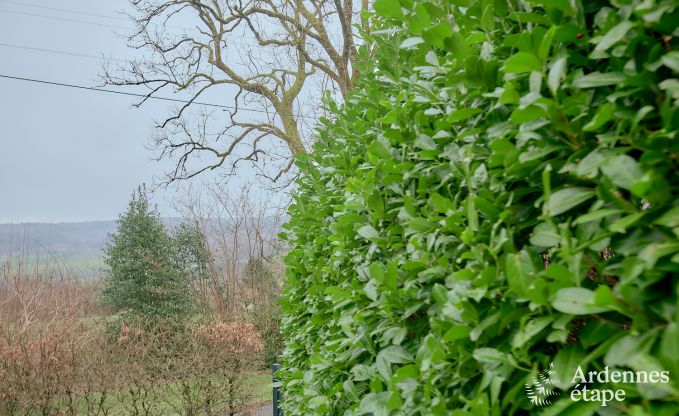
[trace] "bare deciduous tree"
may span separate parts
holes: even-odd
[[[258,261],[265,262],[268,268],[273,268],[277,261],[278,243],[277,234],[280,230],[282,207],[276,207],[270,195],[259,195],[250,182],[249,183],[241,186],[237,192],[228,192],[228,185],[217,184],[195,188],[188,186],[183,196],[178,199],[176,207],[185,222],[199,225],[206,238],[205,245],[211,259],[206,275],[202,280],[195,282],[196,297],[203,308],[222,318],[231,317],[253,302],[266,302],[266,296],[252,279],[248,279],[248,270]],[[268,284],[273,282],[262,282]]]
[[[190,178],[206,170],[230,165],[232,172],[241,161],[250,161],[260,173],[275,181],[291,169],[293,156],[306,153],[310,133],[325,85],[340,99],[351,89],[356,73],[355,59],[358,52],[354,37],[356,18],[361,15],[360,24],[367,31],[367,22],[361,12],[368,10],[368,0],[356,5],[350,0],[129,0],[135,11],[131,16],[138,30],[129,37],[129,45],[143,52],[145,56],[117,69],[105,67],[104,80],[108,85],[148,87],[147,99],[164,90],[186,94],[187,103],[176,108],[169,117],[157,123],[158,132],[152,144],[160,157],[176,158],[176,168],[167,175],[164,182]],[[225,87],[218,91],[232,98],[219,103],[230,108],[226,112],[208,111],[198,103],[219,87]],[[194,28],[175,33],[169,29],[177,22],[194,24]],[[305,125],[304,118],[312,120]]]

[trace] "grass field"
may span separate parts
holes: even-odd
[[[63,402],[53,408],[61,408],[66,414],[85,415],[92,414],[88,411],[89,403],[96,403],[98,408],[107,409],[106,414],[110,416],[120,416],[134,414],[173,416],[182,416],[187,415],[187,403],[181,396],[194,395],[198,391],[186,392],[179,383],[175,382],[162,386],[155,386],[151,394],[156,396],[160,399],[155,403],[146,397],[142,406],[140,400],[135,401],[132,390],[109,393],[105,395],[98,393],[92,394],[85,398],[78,399],[70,406],[75,410],[70,414],[69,403]],[[272,401],[272,375],[268,372],[261,372],[248,377],[243,383],[252,389],[251,399],[243,405],[247,408]],[[39,408],[28,412],[28,416],[38,416],[40,412]]]
[[[15,268],[17,264],[21,264],[21,267],[29,269],[34,268],[37,266],[41,268],[54,268],[58,265],[58,269],[72,277],[77,277],[87,279],[93,278],[100,275],[100,271],[104,265],[102,261],[103,255],[102,250],[95,249],[47,253],[25,255],[21,255],[20,258],[7,258],[7,256],[0,257],[0,268],[5,267]]]

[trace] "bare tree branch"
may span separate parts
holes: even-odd
[[[314,90],[315,85],[339,92],[338,100],[346,96],[356,75],[354,61],[358,51],[354,41],[354,17],[368,8],[366,0],[356,10],[351,0],[129,0],[135,11],[130,16],[137,29],[127,42],[145,55],[118,68],[105,67],[103,77],[105,84],[119,86],[145,86],[150,90],[136,106],[141,106],[151,97],[164,91],[181,94],[187,103],[174,109],[168,117],[155,123],[158,131],[151,147],[156,151],[159,159],[167,157],[176,161],[176,167],[163,179],[163,183],[191,178],[205,171],[230,166],[232,173],[241,162],[252,163],[262,175],[275,183],[293,170],[292,157],[307,152],[313,130],[299,118],[312,115],[319,109],[324,91]],[[196,101],[199,96],[227,96],[236,110],[207,115]],[[191,21],[194,28],[177,33],[166,28]],[[367,29],[367,21],[361,15],[362,31]],[[275,148],[286,148],[287,155],[280,155]]]

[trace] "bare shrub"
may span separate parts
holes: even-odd
[[[80,381],[81,369],[87,356],[86,351],[91,340],[84,317],[95,312],[94,294],[97,288],[92,283],[69,280],[60,272],[39,261],[30,266],[23,260],[8,259],[1,269],[0,282],[0,414],[23,414],[27,408],[42,415],[58,414],[58,407],[68,407],[74,396],[82,389]]]
[[[17,265],[4,268],[0,280],[0,415],[20,415],[161,415],[165,414],[200,415],[236,414],[252,399],[254,392],[253,374],[261,359],[262,340],[251,325],[237,322],[159,322],[124,316],[113,320],[96,307],[96,285],[72,280],[50,277],[59,275],[47,269],[28,269]]]
[[[189,187],[177,204],[185,222],[199,225],[206,237],[204,244],[211,260],[205,278],[194,281],[195,293],[202,308],[218,320],[239,320],[251,322],[264,341],[264,364],[268,367],[275,362],[282,349],[283,341],[279,329],[280,323],[279,308],[280,288],[283,278],[282,254],[284,250],[277,236],[281,229],[283,207],[269,191],[259,190],[251,184],[242,185],[234,192],[227,182],[205,186],[198,189]]]

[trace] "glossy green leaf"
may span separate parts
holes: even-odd
[[[520,296],[525,296],[530,289],[531,285],[535,279],[535,267],[528,253],[523,251],[519,253],[508,255],[505,264],[505,274],[510,287]]]
[[[520,52],[512,56],[505,61],[504,67],[504,71],[508,73],[519,73],[528,72],[540,69],[541,65],[538,59],[535,55],[528,53],[524,52]]]
[[[548,223],[539,223],[534,229],[532,234],[530,238],[530,243],[537,246],[546,247],[551,247],[556,245],[561,239],[557,229],[552,224]]]
[[[601,127],[613,118],[614,104],[608,103],[599,108],[597,112],[590,122],[583,127],[583,131],[591,132],[595,131]]]
[[[548,74],[548,84],[549,88],[553,95],[556,95],[559,88],[562,80],[566,73],[566,68],[567,62],[566,57],[561,57],[554,62],[551,67]]]
[[[560,215],[581,204],[595,196],[595,192],[591,189],[579,187],[568,188],[562,189],[552,193],[545,207],[546,213],[552,216]]]
[[[609,30],[598,42],[594,50],[597,51],[604,51],[608,49],[623,39],[625,36],[634,25],[630,20],[624,20]]]
[[[573,80],[573,85],[578,88],[591,88],[615,85],[619,84],[627,78],[623,74],[614,72],[604,73],[594,72],[579,77]]]
[[[366,239],[370,239],[379,237],[379,235],[375,229],[371,226],[364,226],[360,228],[359,228],[357,232],[360,236]]]
[[[619,155],[617,156],[608,158],[602,165],[601,168],[602,172],[616,185],[625,189],[632,189],[630,188],[643,178],[643,173],[637,161],[627,155]]]
[[[544,329],[553,321],[553,317],[540,317],[540,318],[529,320],[522,329],[517,332],[512,339],[512,348],[521,348],[534,337]]]
[[[555,295],[552,305],[555,309],[561,312],[574,315],[588,315],[610,311],[612,307],[608,306],[595,305],[594,292],[584,288],[565,288],[559,290]]]
[[[401,43],[400,47],[404,49],[412,48],[413,47],[420,44],[424,43],[424,39],[420,37],[411,37],[406,39]]]

